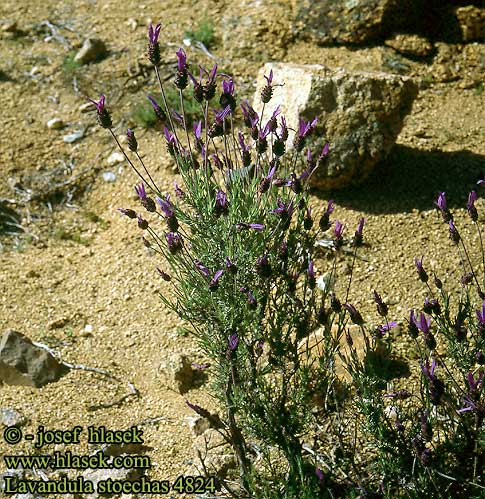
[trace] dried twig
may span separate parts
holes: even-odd
[[[68,363],[61,360],[60,354],[43,343],[35,342],[31,342],[36,346],[45,350],[51,354],[62,365],[72,370],[81,370],[100,374],[117,383],[121,383],[124,382],[109,372],[103,369],[82,365]],[[118,399],[112,402],[88,406],[88,410],[93,411],[102,408],[108,408],[120,405],[123,402],[130,397],[139,397],[139,392],[131,382],[128,382],[128,393],[127,393]]]

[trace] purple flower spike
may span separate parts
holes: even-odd
[[[470,371],[467,375],[467,381],[469,385],[469,389],[471,393],[472,394],[478,391],[481,386],[483,382],[484,373],[482,371],[478,376],[476,382],[473,375]]]
[[[89,99],[90,102],[94,104],[97,110],[98,114],[100,114],[104,111],[105,107],[105,95],[103,94],[101,94],[100,99],[99,101],[95,101],[91,99]]]
[[[138,221],[138,226],[140,229],[145,230],[147,229],[149,225],[147,221],[140,216],[142,215],[138,215],[137,217]]]
[[[239,343],[239,339],[237,333],[234,333],[228,337],[228,350],[231,352],[235,352],[237,348]]]
[[[155,28],[154,29],[152,23],[151,22],[148,29],[148,33],[149,43],[154,44],[158,43],[161,28],[161,24],[157,24]]]
[[[264,76],[267,82],[261,92],[261,100],[264,104],[268,103],[271,99],[273,94],[273,88],[272,84],[273,76],[273,72],[271,69],[269,76]]]
[[[424,376],[428,379],[429,383],[429,394],[430,402],[434,405],[438,405],[444,392],[444,384],[435,374],[436,365],[436,361],[434,358],[430,367],[428,359],[425,362],[425,364],[421,364],[421,369]]]
[[[308,277],[311,279],[315,279],[316,274],[315,273],[313,260],[309,260],[307,271]]]
[[[222,124],[225,119],[231,112],[231,107],[228,105],[222,110],[216,113],[215,117],[215,121],[220,124]]]
[[[319,223],[320,230],[323,232],[327,231],[331,226],[330,220],[330,216],[331,214],[334,210],[334,201],[329,199],[326,210],[321,217]]]
[[[472,190],[469,194],[467,205],[467,209],[471,219],[475,222],[478,220],[478,213],[476,208],[474,204],[478,197],[476,192]]]
[[[317,478],[321,485],[322,484],[323,484],[325,480],[325,476],[322,470],[317,467],[316,469],[315,467],[315,474]]]
[[[229,80],[224,80],[222,84],[223,92],[225,94],[229,95],[233,95],[235,87],[234,86],[234,82],[232,78]]]
[[[360,218],[357,228],[354,234],[354,246],[358,246],[362,245],[363,241],[363,229],[365,224],[365,220],[364,218]]]
[[[164,122],[166,118],[166,114],[155,99],[149,95],[147,97],[151,104],[158,119]]]
[[[262,231],[266,228],[264,224],[255,223],[251,223],[241,222],[235,225],[238,230],[247,229],[252,229],[258,231]]]
[[[164,280],[168,282],[172,280],[171,279],[170,275],[169,275],[159,268],[157,267],[156,269],[159,274]]]
[[[186,197],[185,196],[185,193],[180,187],[176,181],[174,179],[174,186],[175,192],[177,197],[182,198]]]
[[[364,321],[361,315],[353,304],[347,303],[342,306],[347,310],[349,314],[351,319],[354,324],[362,326],[364,323]]]
[[[181,48],[179,48],[179,49],[176,53],[178,61],[178,71],[182,73],[183,72],[187,69],[186,56],[186,55],[185,51]]]
[[[377,310],[379,314],[380,315],[384,317],[387,316],[388,310],[388,306],[383,301],[381,297],[377,291],[373,289],[374,299],[374,300],[377,306]]]
[[[161,28],[161,24],[157,24],[155,28],[150,23],[148,30],[148,37],[149,41],[148,46],[148,58],[151,63],[155,66],[159,66],[161,61],[160,53],[160,49],[158,41],[160,33]]]
[[[425,364],[422,364],[421,367],[422,372],[426,378],[427,378],[431,381],[432,381],[437,378],[436,377],[434,373],[435,372],[436,364],[436,358],[435,360],[433,357],[431,366],[430,367],[429,362],[426,358]]]
[[[317,121],[317,117],[312,121],[307,122],[300,117],[299,124],[297,134],[295,135],[294,142],[293,146],[297,152],[301,152],[304,148],[305,142],[306,137],[313,131]]]
[[[334,243],[337,249],[341,247],[343,243],[342,236],[344,229],[344,224],[337,220],[335,224],[334,231],[335,240]]]
[[[415,319],[415,323],[418,329],[422,331],[425,335],[429,334],[431,321],[430,317],[425,315],[422,311],[420,314],[419,321]]]
[[[415,266],[417,270],[419,278],[425,284],[428,280],[428,276],[423,266],[423,262],[424,256],[422,256],[421,259],[415,258],[414,260]]]
[[[147,197],[144,185],[143,183],[135,187],[135,190],[141,201],[147,200],[146,199]]]
[[[209,366],[210,368],[210,363],[205,363],[201,364],[194,362],[190,364],[192,365],[191,366],[196,369],[201,371],[207,369]]]
[[[392,321],[385,324],[378,326],[378,328],[377,329],[381,336],[384,336],[385,333],[398,325],[397,322],[393,321]]]
[[[455,225],[454,224],[453,220],[450,219],[448,222],[449,228],[449,236],[452,241],[454,244],[458,244],[460,240],[460,235]]]
[[[258,121],[259,119],[257,114],[255,111],[248,102],[249,101],[243,101],[240,105],[242,112],[243,112],[244,122],[247,127],[252,127],[252,122],[256,116]]]
[[[174,214],[174,206],[170,201],[170,195],[165,195],[167,196],[163,199],[157,197],[156,200],[165,216],[168,218],[172,217]]]
[[[225,215],[228,213],[228,209],[229,205],[226,193],[222,190],[218,190],[216,193],[215,205],[214,209],[215,213],[219,216],[223,214]]]
[[[170,233],[165,233],[165,238],[166,238],[169,249],[169,251],[173,254],[177,253],[178,251],[182,249],[183,245],[183,240],[181,235],[175,232],[168,232]]]
[[[225,259],[226,267],[227,271],[233,274],[237,272],[237,266],[231,261],[229,257],[226,257]]]
[[[97,118],[100,125],[104,128],[111,128],[112,122],[110,114],[105,106],[105,101],[106,99],[104,94],[101,94],[99,102],[91,99],[88,99],[91,103],[95,105],[97,112]]]
[[[248,305],[249,303],[250,308],[254,309],[255,307],[256,309],[257,303],[256,299],[254,296],[251,292],[252,291],[247,291]]]
[[[209,284],[209,289],[213,291],[214,291],[218,288],[219,284],[219,280],[223,273],[224,272],[223,269],[221,269],[217,271],[216,272],[211,280]]]
[[[294,210],[293,202],[290,202],[287,206],[279,197],[277,200],[277,208],[276,208],[271,212],[278,215],[283,219],[287,219],[291,218],[292,215]]]
[[[208,268],[204,266],[200,260],[194,260],[194,264],[195,266],[203,276],[207,278],[210,276],[210,272]]]
[[[127,141],[128,147],[131,151],[136,152],[138,147],[138,144],[133,130],[129,128],[128,127],[126,134]]]
[[[328,155],[329,149],[329,143],[326,143],[324,147],[323,147],[318,159],[321,160],[322,160]]]
[[[435,202],[435,204],[441,213],[444,222],[447,223],[452,219],[451,213],[449,211],[447,207],[446,197],[445,196],[445,192],[441,192]]]
[[[481,309],[476,311],[476,315],[478,322],[478,330],[479,334],[483,337],[485,334],[485,300],[482,304]]]
[[[194,123],[193,127],[194,131],[194,135],[197,141],[201,140],[202,128],[202,121],[198,121],[197,123]]]
[[[273,71],[271,68],[269,75],[269,76],[264,75],[264,77],[266,80],[268,85],[270,85],[272,84],[273,76]]]
[[[476,191],[471,191],[469,194],[467,205],[467,209],[470,209],[471,206],[473,206],[478,197]]]
[[[172,114],[175,119],[183,126],[184,122],[183,116],[180,113],[174,109],[172,109]]]
[[[121,214],[126,216],[129,218],[133,219],[137,217],[137,215],[135,211],[130,209],[122,208],[117,208],[117,211],[120,211]]]
[[[166,139],[167,143],[167,147],[170,154],[172,155],[175,153],[176,141],[175,135],[169,131],[167,127],[164,127],[164,135]]]
[[[439,210],[443,212],[443,211],[447,211],[447,205],[446,201],[445,192],[441,192],[438,197],[435,203]]]
[[[304,138],[310,134],[313,130],[316,125],[317,121],[317,120],[316,116],[313,121],[304,122],[306,121],[300,118],[298,132],[298,136],[302,138]]]

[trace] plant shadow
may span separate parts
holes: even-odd
[[[363,212],[375,214],[406,213],[414,209],[427,210],[434,208],[433,203],[439,192],[445,191],[449,207],[464,207],[470,190],[474,189],[481,190],[477,183],[485,168],[485,156],[467,150],[452,152],[447,152],[436,150],[424,150],[396,144],[386,160],[378,164],[370,176],[363,183],[337,191],[312,190],[313,194],[322,199],[332,198],[339,204]]]

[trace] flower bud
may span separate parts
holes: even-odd
[[[131,151],[136,152],[138,146],[136,138],[133,130],[129,128],[128,127],[126,134],[128,147]]]

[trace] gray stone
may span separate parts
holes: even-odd
[[[65,126],[63,120],[57,117],[56,117],[47,121],[46,125],[48,129],[54,129],[54,130],[63,128]]]
[[[471,5],[467,6],[459,7],[455,10],[455,13],[461,33],[461,37],[464,42],[468,42],[476,40],[485,40],[485,7],[478,7]]]
[[[67,143],[73,143],[79,140],[84,137],[85,130],[78,130],[74,132],[63,136],[63,141]]]
[[[0,28],[2,32],[13,33],[17,32],[18,27],[16,22],[12,20],[4,20]]]
[[[103,181],[111,183],[116,181],[116,174],[110,171],[105,171],[107,172],[103,172],[102,176],[103,176]]]
[[[428,57],[433,54],[434,48],[432,43],[427,39],[418,35],[404,34],[397,34],[385,41],[386,45],[394,49],[395,51],[407,56],[418,57]]]
[[[202,434],[210,428],[210,423],[208,419],[198,415],[196,416],[191,416],[187,418],[188,422],[189,428],[194,435],[198,436]]]
[[[266,82],[263,76],[273,70],[275,87],[272,100],[266,104],[263,121],[267,119],[279,104],[290,128],[297,129],[299,117],[308,120],[318,117],[317,126],[308,145],[317,156],[326,141],[331,145],[326,163],[317,169],[310,179],[312,184],[323,189],[336,189],[360,182],[366,178],[378,162],[386,158],[402,128],[405,116],[409,113],[419,88],[410,78],[382,73],[349,72],[341,68],[333,70],[319,65],[303,65],[280,63],[268,63],[261,70],[258,76],[253,108],[260,114],[262,109],[260,94]],[[293,143],[294,132],[290,130],[287,148]]]
[[[82,48],[75,54],[74,61],[82,64],[86,64],[91,62],[95,62],[102,59],[106,56],[108,52],[105,44],[102,40],[95,38],[87,38],[83,43]]]
[[[118,164],[124,161],[125,161],[125,157],[121,152],[117,151],[116,151],[112,153],[111,153],[109,157],[107,159],[107,163],[110,167],[111,166]]]
[[[425,21],[422,13],[427,0],[327,0],[313,1],[297,0],[294,27],[294,31],[299,35],[324,45],[343,44],[358,45],[378,41],[393,32],[424,29]]]
[[[51,354],[44,349],[33,345],[30,339],[20,333],[16,332],[12,330],[8,330],[3,336],[0,343],[0,379],[7,384],[24,386],[41,387],[50,382],[56,381],[63,375],[68,372],[68,368],[64,365],[59,363]]]
[[[0,408],[0,416],[2,424],[6,426],[21,426],[25,424],[27,420],[24,416],[17,411],[13,409],[9,408]]]

